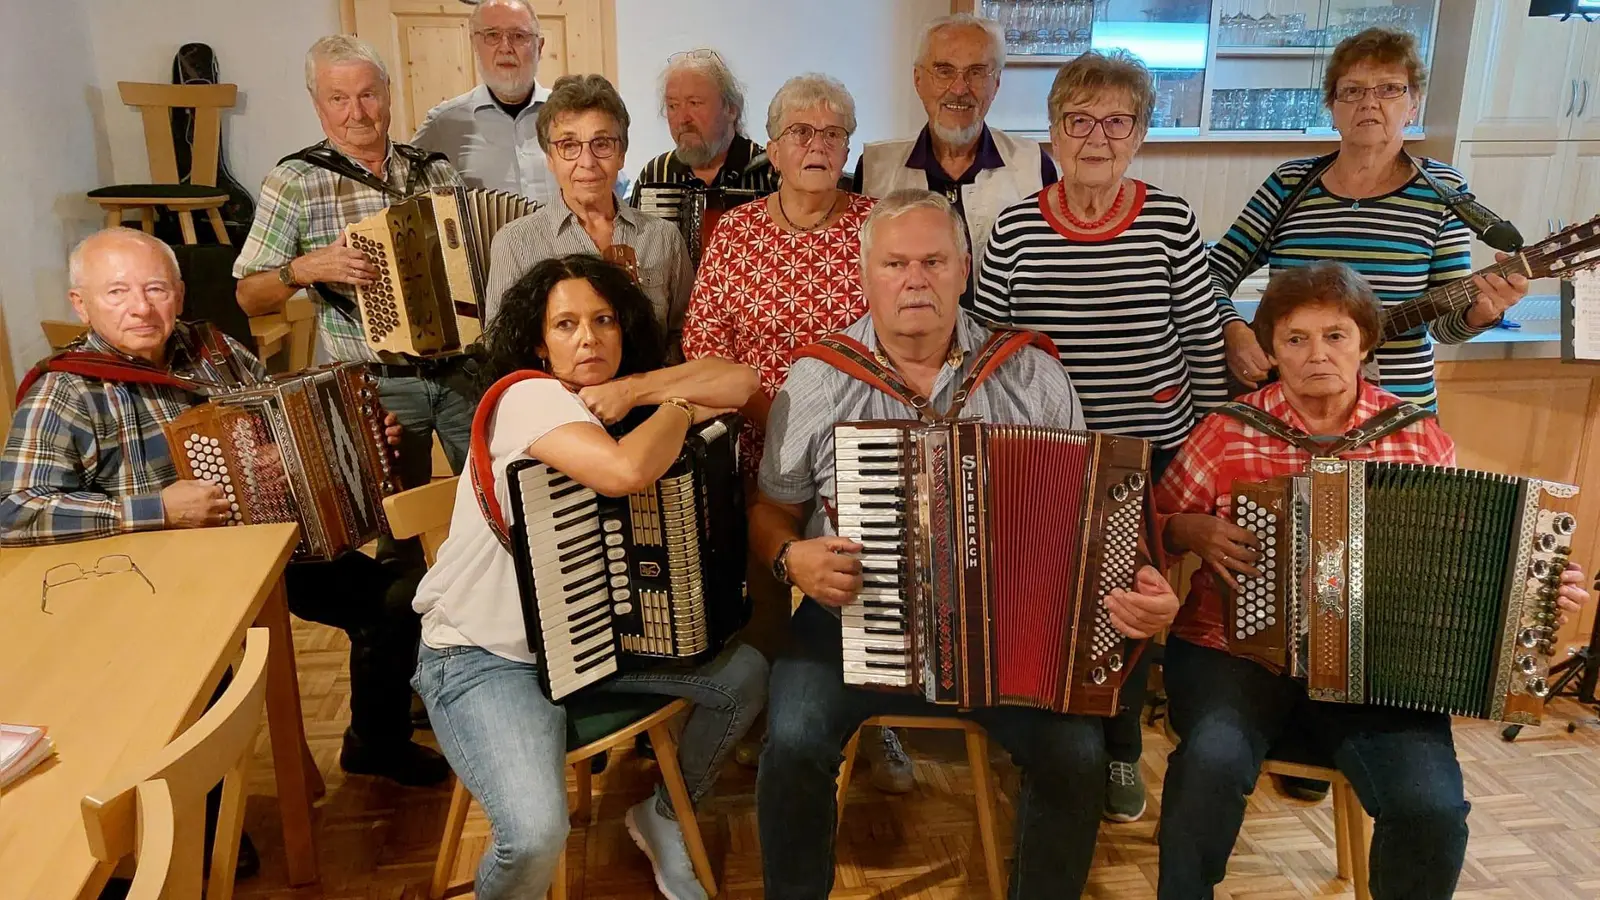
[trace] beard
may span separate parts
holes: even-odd
[[[977,141],[981,134],[984,122],[980,119],[968,126],[961,128],[953,128],[939,124],[937,121],[930,120],[929,128],[935,137],[945,144],[956,147],[964,147]]]
[[[482,80],[496,96],[505,102],[515,103],[529,95],[535,82],[536,72],[533,66],[529,66],[510,75],[504,75],[498,66],[486,68],[480,64],[479,73]]]
[[[696,129],[684,129],[674,136],[676,147],[676,154],[679,160],[691,168],[700,168],[706,166],[727,150],[731,142],[733,132],[730,127],[720,141],[712,142]]]

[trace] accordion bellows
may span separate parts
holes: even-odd
[[[530,650],[538,661],[538,679],[547,696],[557,701],[622,672],[673,662],[688,666],[710,660],[744,623],[745,513],[737,459],[738,416],[723,416],[691,428],[677,462],[649,489],[621,498],[604,497],[549,466],[531,459],[516,460],[508,468],[513,552]]]
[[[1232,514],[1236,523],[1256,534],[1263,545],[1262,579],[1236,575],[1222,614],[1230,652],[1304,681],[1311,699],[1381,705],[1534,725],[1542,715],[1557,612],[1555,600],[1577,523],[1570,511],[1576,487],[1542,480],[1438,466],[1318,459],[1303,474],[1233,485]]]
[[[372,350],[428,356],[459,351],[463,343],[458,317],[482,319],[492,240],[500,228],[538,208],[536,203],[523,196],[499,191],[460,188],[423,193],[394,204],[344,228],[349,246],[362,252],[381,274],[376,282],[355,290],[367,344]]]
[[[647,183],[639,186],[637,207],[642,211],[676,224],[683,235],[692,265],[697,269],[721,215],[735,207],[764,197],[766,192],[753,189],[699,186],[681,183]]]
[[[221,486],[230,502],[230,525],[296,522],[302,527],[296,559],[327,561],[377,538],[388,527],[381,500],[397,489],[374,382],[361,363],[339,363],[279,379],[270,384],[218,395],[171,420],[164,429],[179,478],[208,480]]]
[[[1060,712],[1109,716],[1117,713],[1120,684],[1132,666],[1126,640],[1112,625],[1102,599],[1113,589],[1131,589],[1136,572],[1149,460],[1147,441],[1098,433],[961,421],[956,423],[854,422],[834,426],[837,532],[862,544],[863,591],[842,610],[845,684],[916,693],[931,702],[967,707],[1026,705]]]

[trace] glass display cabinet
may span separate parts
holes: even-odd
[[[1322,102],[1321,82],[1329,55],[1340,40],[1376,25],[1408,31],[1417,37],[1425,63],[1431,64],[1438,0],[1385,3],[1372,0],[978,0],[975,12],[1000,24],[1007,40],[1007,69],[996,105],[999,128],[1041,134],[1050,81],[1059,65],[1086,50],[1126,49],[1143,59],[1155,78],[1158,100],[1150,131],[1152,140],[1327,140],[1333,136],[1328,112]],[[1411,133],[1419,138],[1425,130],[1425,110]]]

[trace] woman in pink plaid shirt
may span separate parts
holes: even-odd
[[[1258,542],[1253,533],[1230,523],[1226,506],[1234,481],[1257,481],[1302,470],[1312,457],[1306,449],[1236,418],[1216,411],[1199,423],[1155,489],[1156,516],[1167,554],[1196,553],[1204,563],[1171,630],[1165,661],[1171,720],[1180,742],[1169,761],[1163,796],[1158,897],[1162,900],[1208,900],[1223,877],[1265,754],[1290,733],[1323,763],[1338,766],[1376,821],[1370,863],[1372,895],[1379,900],[1447,900],[1455,889],[1467,843],[1467,803],[1447,715],[1376,706],[1311,701],[1300,682],[1228,653],[1222,620],[1222,580],[1239,573],[1257,578]],[[1380,337],[1381,306],[1370,288],[1347,266],[1332,261],[1281,271],[1268,286],[1251,327],[1279,370],[1280,380],[1242,398],[1242,402],[1307,435],[1342,435],[1381,416],[1401,426],[1338,455],[1357,460],[1455,465],[1454,444],[1429,414],[1396,409],[1401,399],[1362,379],[1361,368]],[[1569,564],[1558,599],[1563,621],[1587,600],[1581,569]]]

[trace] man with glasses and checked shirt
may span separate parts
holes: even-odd
[[[536,14],[526,0],[484,0],[473,9],[468,21],[481,84],[469,91],[439,104],[428,113],[410,143],[424,150],[442,153],[452,161],[469,187],[518,193],[542,204],[551,203],[559,191],[537,139],[536,126],[538,112],[550,91],[535,81],[545,42]]]
[[[1057,171],[1047,151],[1036,141],[1017,138],[987,126],[984,120],[998,90],[1006,52],[1004,36],[994,21],[963,13],[934,19],[921,32],[913,75],[915,89],[925,108],[929,122],[915,138],[868,143],[855,170],[854,190],[878,199],[900,189],[926,189],[945,195],[966,223],[975,274],[994,221],[1003,209],[1057,181]],[[974,286],[970,276],[962,298],[962,307],[971,309]]]

